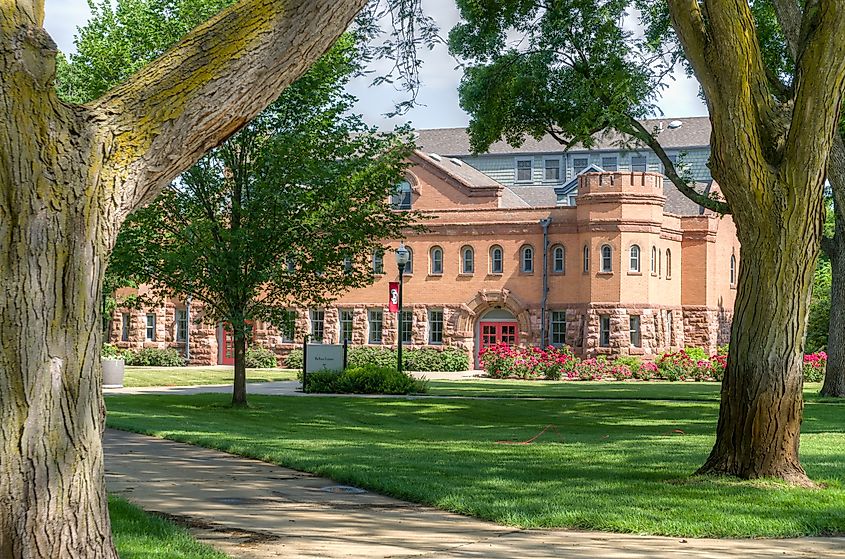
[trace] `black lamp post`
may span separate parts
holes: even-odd
[[[398,371],[403,372],[402,349],[402,334],[403,318],[402,314],[403,310],[403,275],[410,256],[409,250],[401,242],[399,247],[395,252],[396,260],[399,272],[398,310],[398,347],[397,351],[398,359]]]

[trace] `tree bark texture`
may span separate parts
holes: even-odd
[[[43,28],[44,0],[20,0],[0,4],[0,240],[0,482],[0,559],[113,559],[117,556],[111,539],[101,443],[104,421],[100,351],[102,341],[101,293],[105,263],[123,218],[195,161],[253,117],[334,43],[365,0],[243,0],[188,36],[186,40],[124,84],[88,106],[68,106],[59,101],[53,89],[56,47]]]
[[[841,135],[835,139],[831,152],[831,158],[828,168],[828,176],[834,195],[835,230],[833,238],[826,241],[826,251],[831,263],[831,289],[829,335],[827,348],[828,360],[821,394],[830,397],[845,397],[845,148]]]
[[[804,339],[814,270],[821,239],[824,216],[823,184],[831,147],[836,131],[845,80],[845,43],[839,30],[845,25],[845,2],[806,3],[797,54],[793,98],[783,104],[771,94],[760,47],[756,37],[754,19],[747,4],[716,0],[669,0],[672,22],[686,54],[704,90],[712,125],[710,169],[731,208],[741,246],[740,270],[727,368],[723,382],[716,443],[700,473],[756,478],[763,476],[779,477],[798,484],[810,485],[798,457],[800,428],[803,410],[802,379]]]
[[[247,337],[242,329],[240,332],[235,331],[233,336],[234,348],[234,376],[232,402],[233,407],[243,407],[247,406],[246,374],[246,356]]]

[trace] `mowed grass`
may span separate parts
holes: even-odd
[[[704,461],[713,444],[718,405],[712,398],[681,400],[654,399],[665,387],[643,383],[635,385],[642,399],[594,397],[539,400],[501,399],[384,399],[251,396],[251,409],[231,409],[226,395],[168,396],[108,396],[108,426],[156,435],[248,456],[314,473],[393,496],[511,525],[534,528],[565,527],[690,537],[780,537],[845,533],[845,404],[810,401],[806,406],[800,455],[810,476],[825,487],[812,490],[790,487],[772,480],[750,481],[689,477]],[[553,423],[561,437],[551,430],[530,445],[504,444],[500,441],[526,441]]]
[[[233,382],[233,367],[131,367],[127,366],[125,370],[124,387],[176,386],[184,386],[225,384]],[[296,371],[280,369],[247,369],[247,382],[265,382],[289,380],[296,380]]]
[[[623,399],[720,401],[720,382],[666,382],[662,381],[636,382],[530,381],[505,379],[501,380],[485,379],[483,380],[430,380],[429,384],[429,395],[492,398],[528,398]],[[835,401],[835,399],[825,399],[818,396],[822,383],[805,383],[804,388],[805,401]]]
[[[123,499],[111,496],[109,500],[109,506],[114,539],[119,556],[123,559],[226,559],[227,556],[204,544],[197,542],[186,529],[160,517],[151,515]]]

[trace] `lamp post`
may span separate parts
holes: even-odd
[[[397,331],[398,345],[397,351],[398,361],[398,368],[399,373],[403,371],[402,350],[402,325],[403,287],[403,275],[410,256],[409,250],[401,242],[399,248],[395,251],[396,261],[398,267],[399,275],[398,306],[398,327]]]

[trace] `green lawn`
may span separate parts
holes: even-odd
[[[443,396],[481,397],[494,398],[570,398],[581,399],[585,398],[694,400],[718,401],[720,396],[720,383],[712,382],[665,382],[651,381],[647,383],[631,382],[533,381],[484,379],[486,380],[429,380],[429,394]],[[807,383],[803,389],[806,401],[836,401],[823,399],[818,395],[822,383]]]
[[[187,530],[159,517],[148,514],[141,509],[120,498],[112,496],[109,500],[109,506],[114,539],[119,555],[123,559],[226,559],[227,556],[193,539]]]
[[[472,399],[429,400],[251,396],[251,409],[232,410],[226,395],[209,394],[193,396],[108,396],[108,426],[157,435],[273,462],[410,500],[521,527],[569,527],[678,536],[750,537],[845,533],[845,404],[808,402],[800,452],[810,476],[828,487],[817,490],[791,488],[773,481],[742,482],[722,479],[690,479],[689,475],[704,461],[714,441],[717,402],[707,399],[689,401],[575,398],[554,400]],[[556,425],[563,439],[549,432],[532,445],[496,444],[500,441],[526,441],[549,423]],[[650,399],[666,390],[662,385],[636,384],[639,396]]]
[[[233,367],[207,367],[131,367],[127,366],[125,370],[124,387],[178,386],[224,384],[233,383]],[[265,382],[289,380],[296,380],[296,371],[279,369],[247,369],[247,382]]]

